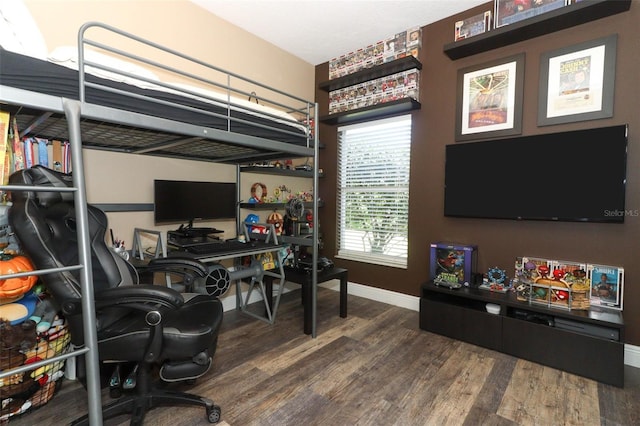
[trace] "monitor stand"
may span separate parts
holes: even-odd
[[[215,234],[224,232],[224,231],[209,227],[193,227],[193,219],[190,219],[187,226],[182,225],[174,232],[180,234],[184,237],[200,237],[204,238],[211,234]]]

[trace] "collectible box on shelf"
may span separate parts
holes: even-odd
[[[466,245],[443,242],[437,242],[430,245],[430,278],[435,281],[440,280],[451,282],[455,280],[458,284],[471,283],[473,273],[476,269],[477,265],[477,245]]]
[[[619,310],[623,310],[624,271],[623,267],[593,264],[587,264],[587,277],[590,283],[591,292],[590,297],[590,304]]]
[[[577,262],[553,260],[552,263],[552,273],[554,277],[559,277],[569,284],[570,290],[570,309],[583,310],[590,309],[590,298],[589,294],[590,286],[587,277],[587,268],[586,264]]]
[[[534,282],[538,278],[549,273],[551,270],[552,260],[534,257],[517,257],[515,265],[515,273],[514,277],[518,281]]]
[[[415,27],[407,31],[407,40],[406,47],[408,51],[414,48],[420,48],[422,40],[422,33],[420,27]]]
[[[419,89],[419,70],[413,69],[388,76],[354,85],[341,89],[329,92],[329,113],[332,114],[379,104],[405,98],[412,98],[418,101]]]
[[[406,52],[407,32],[402,32],[394,35],[384,40],[384,62],[390,62],[396,59],[406,56]]]
[[[587,275],[587,265],[583,263],[567,261],[562,261],[528,257],[517,257],[516,262],[516,275],[515,286],[517,300],[548,306],[568,309],[583,310],[589,309],[590,305],[589,294],[589,283]]]
[[[564,273],[553,273],[552,269],[553,261],[548,259],[528,257],[516,258],[516,296],[517,300],[544,305],[550,307],[571,308],[571,290],[570,286],[564,279]]]
[[[455,27],[454,34],[454,40],[457,41],[475,36],[476,35],[484,33],[491,29],[491,23],[492,11],[485,11],[485,12],[456,22],[454,26]]]
[[[422,34],[420,26],[396,34],[374,44],[356,50],[329,61],[329,80],[339,78],[347,75],[410,55],[418,57],[421,44]]]

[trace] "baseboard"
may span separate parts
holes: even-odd
[[[419,311],[419,297],[396,292],[365,285],[349,282],[348,285],[348,293],[360,297],[416,311]],[[624,364],[634,367],[640,368],[640,346],[625,344]],[[224,311],[236,309],[236,303],[235,294],[231,294],[222,299]],[[339,280],[333,280],[320,284],[321,287],[327,288],[335,291],[339,291]],[[255,292],[248,303],[252,303],[261,300],[261,297]],[[289,288],[286,284],[283,293],[301,288],[296,284]],[[243,298],[247,294],[243,292]]]
[[[625,344],[625,350],[624,361],[625,365],[628,365],[633,367],[640,368],[640,346],[636,346],[628,344]]]
[[[416,311],[419,311],[419,299],[418,297],[369,286],[350,282],[348,284],[348,293],[357,296],[373,300]],[[334,280],[319,285],[322,287],[328,288],[332,290],[339,291],[339,280]]]

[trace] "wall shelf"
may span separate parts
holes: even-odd
[[[326,92],[330,92],[361,83],[412,69],[422,70],[422,65],[413,55],[402,58],[366,69],[341,77],[324,82],[319,83],[318,88]]]
[[[385,117],[419,109],[421,108],[421,104],[413,98],[405,98],[398,100],[384,103],[338,113],[328,115],[320,117],[319,121],[323,123],[332,125],[339,124],[344,124],[368,120],[376,118]]]
[[[286,203],[240,203],[240,208],[252,210],[279,210],[285,209]],[[325,204],[320,200],[318,200],[318,207],[321,207]],[[303,202],[307,205],[311,205],[311,202]]]
[[[250,173],[269,174],[296,177],[313,178],[313,170],[300,170],[281,168],[274,167],[254,166],[241,166],[239,170],[243,173]],[[322,173],[319,173],[319,176],[322,176]]]
[[[444,45],[444,52],[450,59],[454,60],[506,46],[547,34],[620,13],[628,11],[631,5],[631,0],[591,0],[577,3],[542,14],[513,24],[498,28],[470,38]]]

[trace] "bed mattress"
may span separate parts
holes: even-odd
[[[239,122],[183,109],[173,106],[160,104],[142,99],[130,97],[90,87],[86,88],[85,101],[94,104],[153,116],[216,129],[302,146],[306,144],[307,140],[304,132],[299,126],[292,126],[264,116],[232,109],[228,111],[226,107],[198,100],[194,98],[160,90],[146,89],[85,74],[86,81],[176,104],[183,105],[203,111],[213,112],[249,122]],[[15,53],[0,48],[0,84],[29,91],[73,99],[79,99],[78,71],[60,65]],[[83,143],[91,143],[84,135]]]

